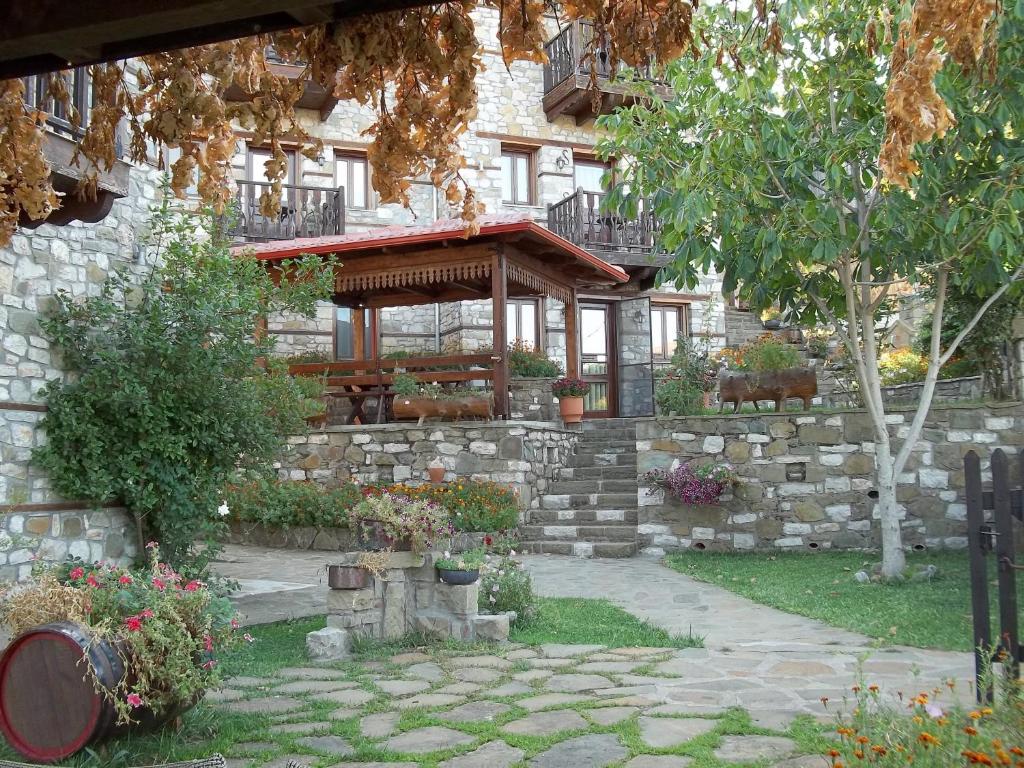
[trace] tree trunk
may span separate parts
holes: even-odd
[[[882,549],[882,565],[881,576],[886,580],[896,578],[902,574],[906,566],[906,560],[902,545],[900,517],[896,494],[897,476],[894,470],[894,462],[889,443],[880,441],[876,445],[876,471],[878,498],[877,503]]]

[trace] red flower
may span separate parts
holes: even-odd
[[[141,630],[142,626],[142,619],[138,616],[129,616],[124,621],[125,624],[129,631],[135,632]]]
[[[159,578],[154,577],[152,581],[154,587],[161,591],[163,591],[166,587],[166,582]]]
[[[98,581],[92,573],[86,578],[86,583],[91,587],[98,588],[100,585]]]
[[[144,618],[151,618],[155,615],[152,610],[147,608],[142,611],[140,615]]]
[[[132,577],[128,574],[125,574],[119,577],[119,583],[123,585],[129,585],[133,583]]]
[[[489,535],[485,535],[483,539],[483,542],[485,546],[491,546],[493,542],[493,538]]]
[[[69,576],[70,579],[75,580],[82,578],[84,574],[84,569],[81,567],[76,567],[70,571]]]
[[[193,592],[199,589],[200,585],[199,581],[192,580],[185,585],[184,589],[189,592]]]
[[[213,640],[211,636],[207,635],[204,638],[204,647],[207,652],[213,652]]]

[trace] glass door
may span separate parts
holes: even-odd
[[[614,317],[608,304],[580,304],[581,366],[581,377],[590,384],[590,391],[584,400],[584,414],[591,417],[611,417],[615,415],[615,359],[613,355],[615,330]]]

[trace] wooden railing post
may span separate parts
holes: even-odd
[[[493,392],[494,396],[495,416],[502,419],[507,418],[509,413],[508,400],[508,381],[507,354],[508,344],[506,323],[507,301],[506,260],[502,244],[498,244],[492,263],[492,294],[494,374]]]
[[[990,678],[986,681],[984,674],[991,667],[991,637],[987,570],[984,548],[988,542],[983,541],[985,524],[982,481],[979,455],[970,450],[964,457],[969,559],[972,607],[972,619],[974,643],[976,696],[979,702],[991,702],[993,695]]]
[[[1014,547],[1009,470],[1007,456],[1001,448],[993,452],[991,460],[993,483],[995,545],[994,549],[997,562],[999,596],[1000,636],[1002,650],[1005,655],[1002,661],[1004,672],[1008,680],[1015,681],[1019,678],[1020,659],[1017,599],[1015,579]]]

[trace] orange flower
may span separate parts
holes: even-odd
[[[874,684],[873,684],[869,686],[868,690],[872,693],[878,693],[879,691],[879,686]]]
[[[967,726],[963,728],[964,733],[970,736],[976,736],[978,733],[977,729],[971,726]]]
[[[918,735],[918,741],[919,741],[926,746],[931,745],[937,745],[941,743],[935,736],[925,731]]]
[[[994,764],[991,759],[987,754],[970,750],[964,750],[961,754],[971,764],[991,766]]]
[[[887,748],[881,745],[873,745],[871,748],[873,752],[880,756],[885,756],[887,753]]]

